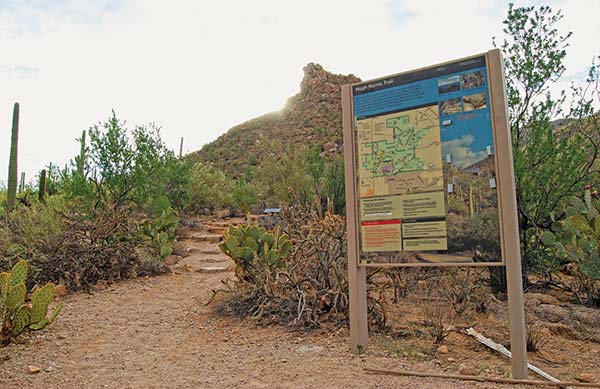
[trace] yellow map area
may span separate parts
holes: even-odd
[[[358,175],[359,181],[359,197],[366,197],[426,192],[443,190],[443,178],[440,130],[437,105],[360,120],[357,122],[359,163]]]

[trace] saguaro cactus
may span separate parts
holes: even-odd
[[[16,201],[17,181],[17,163],[18,141],[19,119],[19,103],[15,103],[13,111],[12,130],[10,154],[8,178],[7,208],[9,211],[13,209]]]
[[[46,171],[44,168],[40,173],[39,183],[38,194],[38,198],[41,203],[45,202],[45,198],[44,200],[46,189]]]
[[[469,217],[472,218],[474,217],[475,209],[474,204],[474,200],[472,183],[472,179],[470,177],[469,184]]]
[[[25,172],[21,172],[19,188],[19,193],[22,193],[25,189]]]
[[[78,169],[78,173],[82,176],[84,176],[85,172],[85,168],[86,148],[86,132],[84,129],[80,140],[80,154],[77,167]]]

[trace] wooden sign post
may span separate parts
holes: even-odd
[[[511,137],[509,129],[503,65],[500,51],[496,49],[478,55],[403,73],[342,87],[342,96],[347,216],[351,351],[356,354],[366,351],[368,346],[366,271],[368,267],[480,266],[506,266],[513,378],[527,379],[527,358],[520,250]],[[456,243],[461,227],[496,218],[498,224],[490,223],[482,241],[467,249]]]

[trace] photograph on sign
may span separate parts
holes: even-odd
[[[448,64],[352,85],[352,97],[355,132],[360,259],[362,263],[487,263],[502,262],[494,138],[486,57],[482,55]]]

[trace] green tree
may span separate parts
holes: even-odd
[[[118,205],[133,204],[152,213],[159,214],[163,210],[172,206],[183,207],[187,199],[186,187],[189,165],[187,161],[176,158],[174,152],[168,149],[161,137],[160,128],[153,124],[137,126],[130,132],[123,121],[119,120],[113,110],[111,117],[105,122],[91,127],[89,131],[90,144],[89,149],[89,169],[94,172],[90,178],[93,183],[95,196],[103,196]],[[67,175],[71,181],[78,181],[75,186],[90,187],[90,180],[78,173],[79,161],[75,161]]]
[[[566,126],[556,129],[551,120],[564,114],[566,94],[563,90],[558,97],[551,94],[551,89],[565,72],[564,62],[571,33],[561,34],[556,25],[563,17],[560,11],[555,12],[548,6],[514,7],[511,3],[504,25],[505,38],[500,46],[504,54],[507,79],[507,93],[510,115],[510,125],[513,144],[521,241],[523,245],[525,274],[535,268],[550,276],[553,269],[548,267],[548,253],[540,249],[539,238],[541,231],[549,229],[554,219],[560,218],[566,204],[574,194],[581,193],[585,184],[589,181],[597,155],[597,144],[589,134],[599,129],[581,125],[589,111],[586,101],[576,98],[574,107],[566,114],[568,118]]]

